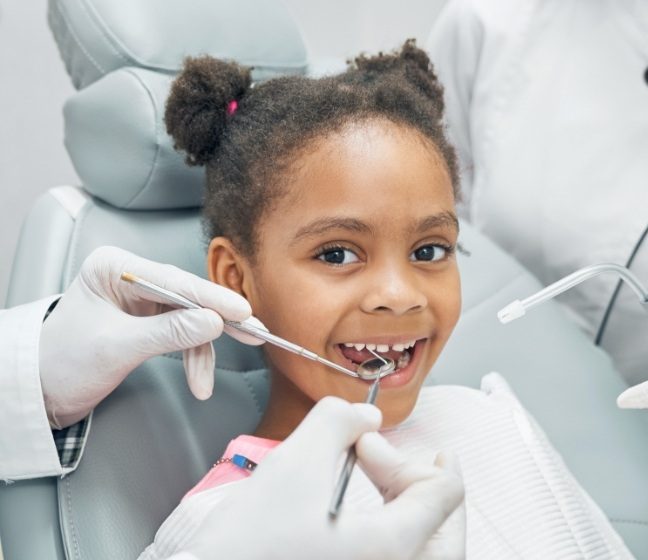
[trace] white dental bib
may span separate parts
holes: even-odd
[[[382,433],[388,440],[407,455],[433,457],[436,450],[451,449],[459,455],[466,488],[465,512],[458,509],[444,525],[460,522],[461,515],[467,516],[466,557],[481,560],[498,560],[539,558],[556,560],[577,558],[587,560],[629,559],[633,557],[599,508],[576,481],[541,429],[523,407],[500,374],[492,373],[482,379],[482,391],[460,386],[423,387],[414,411],[404,423]],[[220,502],[237,481],[198,493],[183,501],[160,528],[152,545],[140,556],[140,560],[157,558],[161,551],[167,554],[181,549],[210,510]],[[382,504],[382,496],[359,468],[351,478],[342,511],[370,512]],[[436,558],[448,544],[443,528],[428,544],[421,558]]]

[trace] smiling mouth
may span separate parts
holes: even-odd
[[[393,345],[365,343],[342,343],[337,345],[338,349],[347,362],[347,367],[353,371],[357,371],[359,365],[364,362],[375,358],[375,356],[371,351],[375,352],[381,356],[393,360],[396,365],[395,373],[408,366],[412,358],[416,348],[418,340],[412,339],[412,340],[394,344]]]

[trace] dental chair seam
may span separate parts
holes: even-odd
[[[160,132],[158,118],[159,110],[155,99],[145,82],[131,69],[125,69],[125,72],[131,75],[141,86],[150,100],[150,104],[153,110],[153,115],[155,146],[155,151],[149,169],[147,177],[141,187],[124,206],[127,210],[148,189],[151,183],[158,164],[161,149]]]
[[[117,70],[126,66],[135,66],[159,72],[177,74],[180,70],[180,65],[173,66],[157,63],[153,63],[139,56],[125,43],[116,35],[109,32],[109,27],[99,13],[86,0],[79,3],[86,16],[86,21],[97,30],[104,43],[116,57],[124,62],[124,66],[118,66],[110,71]],[[265,75],[270,74],[272,75],[290,73],[296,69],[305,71],[308,65],[308,58],[306,57],[302,60],[288,63],[284,62],[280,65],[264,61],[264,59],[244,60],[244,65],[254,67]],[[68,18],[61,7],[57,6],[57,11],[66,24],[66,30],[91,64],[101,73],[93,82],[109,73],[89,52]],[[81,89],[91,84],[86,82],[86,77],[84,77]]]
[[[77,267],[77,261],[80,232],[84,222],[91,209],[97,205],[89,203],[94,200],[90,199],[80,211],[74,222],[73,230],[69,244],[68,254],[71,256],[65,266],[65,269],[61,291],[64,291],[69,286],[76,275],[80,267]]]
[[[50,188],[48,192],[55,199],[74,221],[82,209],[89,202],[89,195],[83,188],[71,185],[58,185],[60,186]]]
[[[90,54],[70,23],[69,19],[64,12],[63,7],[57,6],[58,10],[57,10],[66,25],[67,31],[83,53],[94,67],[103,75],[106,73],[105,70],[94,57]]]
[[[181,70],[179,66],[174,67],[158,64],[153,64],[137,55],[116,35],[109,33],[109,26],[105,24],[103,19],[86,0],[80,3],[103,37],[111,50],[121,59],[125,61],[128,66],[136,66],[157,71],[161,71],[176,74]],[[301,61],[293,63],[278,65],[271,65],[259,60],[244,60],[243,63],[247,66],[262,67],[259,69],[265,72],[269,70],[274,73],[278,71],[282,74],[285,69],[305,68],[308,62],[308,56]]]
[[[68,515],[70,534],[74,547],[75,558],[80,560],[81,558],[79,547],[79,543],[76,534],[76,526],[73,518],[71,489],[70,478],[61,481],[65,486],[65,502]],[[65,548],[67,548],[68,539],[63,539]]]
[[[262,414],[263,412],[261,408],[257,392],[255,388],[248,378],[249,372],[245,371],[247,372],[243,372],[242,376],[251,393],[258,413]]]
[[[123,49],[123,45],[118,40],[107,32],[107,27],[99,14],[92,10],[87,1],[83,0],[78,3],[86,13],[88,17],[93,23],[95,28],[97,29],[107,45],[117,56],[119,58],[123,60],[127,63],[131,60],[123,53],[127,51],[124,48],[122,53],[115,45],[117,45]]]

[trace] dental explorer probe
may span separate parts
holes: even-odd
[[[636,294],[642,304],[648,305],[648,291],[634,274],[626,267],[613,263],[599,263],[582,268],[548,286],[523,300],[515,300],[500,310],[497,315],[501,323],[507,323],[525,315],[527,310],[556,296],[588,279],[605,272],[613,272],[620,276]]]
[[[240,331],[263,340],[269,343],[306,358],[321,363],[350,376],[367,380],[374,380],[369,389],[365,402],[370,404],[374,404],[378,394],[380,379],[394,372],[396,368],[394,360],[384,358],[372,350],[368,349],[375,357],[360,364],[357,373],[324,358],[308,350],[257,327],[240,322],[224,320],[225,324]],[[124,272],[120,275],[122,280],[137,285],[146,291],[169,303],[188,309],[203,309],[198,304],[181,295],[161,287],[128,272]],[[357,458],[354,445],[349,450],[335,490],[329,511],[329,515],[333,518],[337,516]]]
[[[384,358],[372,350],[368,349],[375,357],[362,363],[358,368],[359,376],[364,379],[372,379],[375,374],[375,379],[368,392],[365,403],[374,404],[378,394],[380,379],[394,372],[396,368],[394,360]],[[343,466],[336,484],[331,503],[329,507],[329,516],[334,519],[338,515],[354,467],[357,459],[357,455],[354,444],[349,449]],[[375,362],[382,362],[382,365],[375,366]]]
[[[263,340],[278,347],[313,361],[319,362],[354,378],[361,378],[359,374],[336,363],[326,359],[300,346],[275,335],[264,329],[243,322],[224,320],[224,324],[242,332]],[[161,287],[128,272],[121,273],[121,280],[137,285],[146,291],[157,296],[168,303],[189,309],[202,309],[202,307],[181,295]],[[374,379],[372,375],[363,379]]]

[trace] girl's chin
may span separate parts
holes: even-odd
[[[376,404],[383,414],[383,421],[381,426],[381,430],[392,428],[402,423],[409,417],[413,410],[416,400],[415,398],[411,403],[411,406],[408,406],[408,403],[399,402],[397,407],[390,405],[383,405],[379,399]]]

